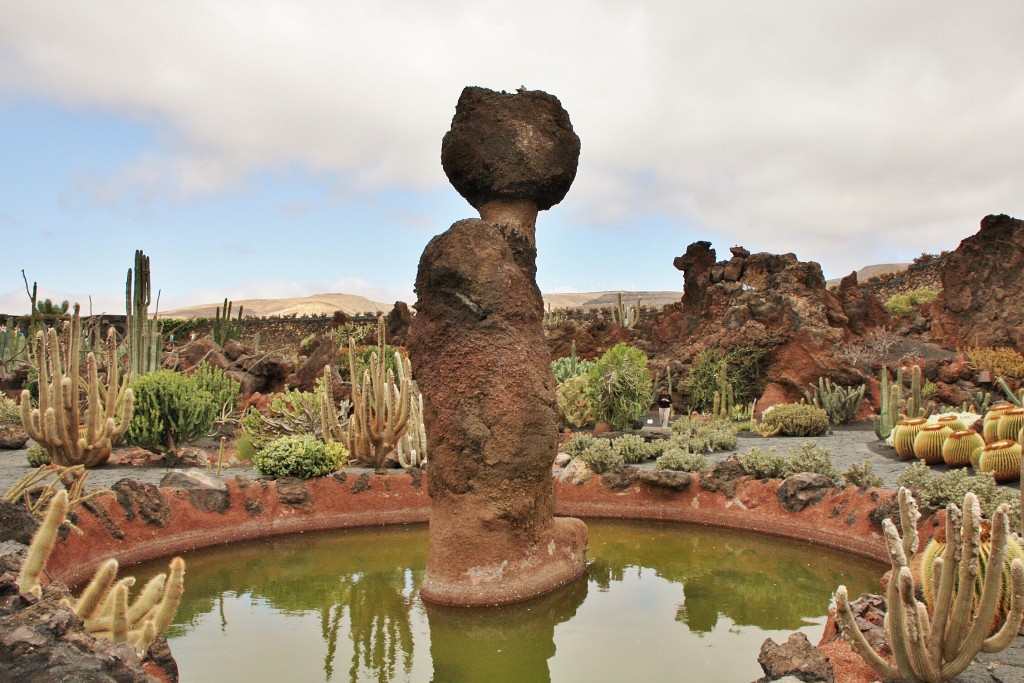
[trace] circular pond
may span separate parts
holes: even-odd
[[[427,526],[356,529],[269,539],[188,553],[185,597],[168,635],[184,683],[220,682],[227,680],[266,681],[558,681],[687,680],[730,683],[753,680],[762,675],[755,658],[762,641],[769,636],[781,642],[794,630],[804,631],[813,643],[820,638],[835,587],[844,582],[852,595],[875,590],[884,567],[876,563],[801,543],[719,529],[673,524],[590,520],[590,560],[586,576],[549,596],[516,606],[488,609],[438,608],[417,599],[427,557]],[[134,567],[139,583],[167,567],[164,561]]]

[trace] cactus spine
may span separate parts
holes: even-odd
[[[937,424],[943,425],[950,428],[954,432],[966,429],[966,427],[957,414],[953,414],[937,416]]]
[[[62,490],[53,497],[42,522],[34,535],[18,577],[19,591],[23,593],[31,593],[37,597],[41,596],[41,588],[39,578],[56,541],[58,531],[66,516],[68,508],[68,493]]]
[[[1014,440],[998,440],[987,445],[981,450],[979,461],[979,470],[983,472],[991,472],[997,482],[1019,480],[1022,456],[1022,446]]]
[[[87,407],[83,416],[80,412],[79,399],[81,377],[78,364],[81,337],[79,307],[76,303],[71,321],[64,323],[61,342],[55,329],[37,333],[35,353],[39,363],[39,407],[32,410],[29,391],[22,391],[22,422],[29,436],[47,449],[53,464],[64,466],[81,465],[92,467],[106,462],[112,452],[112,440],[121,437],[129,426],[133,407],[133,397],[126,380],[119,385],[113,329],[109,334],[106,387],[102,393],[95,355],[91,351],[86,358],[88,380]],[[61,347],[67,350],[66,358],[61,359]]]
[[[998,421],[997,426],[997,438],[1000,440],[1018,440],[1019,435],[1024,424],[1024,408],[1013,408],[1003,412]]]
[[[130,268],[127,273],[126,284],[126,338],[128,345],[129,369],[132,376],[136,377],[160,370],[162,350],[162,323],[158,322],[156,312],[150,320],[148,309],[151,302],[151,290],[150,259],[140,250],[135,251],[134,271]],[[158,307],[159,293],[156,301]]]
[[[954,504],[947,507],[946,538],[955,540],[946,545],[941,557],[934,560],[935,604],[932,614],[915,596],[916,585],[908,563],[918,551],[917,523],[920,517],[916,503],[906,488],[900,488],[899,497],[902,537],[891,520],[882,522],[893,575],[886,592],[887,613],[885,620],[886,637],[894,656],[895,666],[878,655],[869,645],[858,627],[851,611],[846,586],[840,586],[836,594],[837,616],[852,647],[884,680],[903,679],[919,683],[939,683],[953,679],[965,669],[979,651],[998,652],[1015,638],[1024,617],[1024,562],[1018,558],[1011,563],[1011,607],[1001,627],[993,636],[987,637],[999,606],[1003,566],[1006,557],[1009,532],[1006,505],[997,508],[992,524],[992,549],[980,597],[975,600],[975,585],[980,575],[981,516],[978,501],[973,492],[965,495],[963,516]],[[961,542],[955,542],[958,526]]]
[[[935,465],[943,462],[942,449],[944,443],[953,430],[943,424],[930,424],[924,426],[917,434],[914,439],[913,446],[914,456],[929,465]]]
[[[387,351],[384,318],[380,316],[377,327],[377,351],[371,354],[370,364],[361,377],[357,374],[355,341],[349,338],[349,359],[354,411],[350,419],[347,446],[354,459],[381,469],[388,454],[394,450],[408,427],[412,396],[411,365],[395,350],[395,365],[398,372],[397,383],[392,370],[386,368],[385,355]]]
[[[899,421],[896,426],[893,437],[894,446],[899,457],[905,460],[913,459],[915,457],[914,448],[914,442],[919,432],[923,429],[927,422],[927,418],[907,418]]]
[[[1013,408],[1013,404],[1004,402],[993,405],[985,415],[983,423],[983,435],[986,443],[990,443],[994,441],[998,440],[998,423],[1002,415]]]

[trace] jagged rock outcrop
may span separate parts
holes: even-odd
[[[164,367],[177,370],[189,370],[204,361],[213,366],[222,369],[240,384],[240,394],[246,395],[258,392],[264,394],[272,393],[283,390],[295,371],[295,363],[276,353],[257,353],[234,340],[229,340],[223,349],[207,335],[196,339],[164,355],[163,363]],[[320,364],[320,375],[324,366]]]
[[[963,240],[955,251],[945,256],[941,270],[942,291],[931,304],[932,327],[930,336],[949,348],[979,346],[1011,346],[1024,352],[1024,221],[1005,215],[989,215],[982,219],[978,233]]]
[[[462,220],[429,242],[421,258],[416,281],[417,311],[406,341],[425,401],[424,419],[429,445],[428,491],[432,499],[429,558],[420,596],[431,602],[463,606],[500,604],[529,599],[570,582],[585,570],[586,528],[579,519],[555,518],[551,468],[558,442],[558,423],[550,361],[542,329],[543,303],[536,282],[536,212],[561,201],[575,176],[580,144],[558,99],[542,92],[499,93],[479,88],[465,88],[442,146],[442,164],[453,186],[480,212],[481,220]]]

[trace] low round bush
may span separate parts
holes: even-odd
[[[681,417],[672,424],[672,434],[669,445],[693,453],[713,452],[721,450],[732,450],[737,445],[737,436],[731,421],[721,420],[710,420],[688,417]]]
[[[132,383],[134,398],[134,409],[127,434],[128,442],[157,453],[174,452],[183,444],[204,435],[210,431],[220,411],[213,394],[199,387],[191,377],[169,370],[163,370],[138,377]]]
[[[794,404],[779,404],[771,407],[764,412],[760,429],[762,434],[804,437],[821,435],[827,431],[829,423],[827,413],[823,410],[812,405],[792,403]]]
[[[840,481],[841,473],[832,463],[830,451],[811,442],[806,442],[799,447],[791,449],[785,454],[780,454],[773,448],[766,451],[759,448],[752,448],[746,453],[739,456],[740,464],[748,474],[758,479],[784,479],[802,472],[821,474],[836,482]]]
[[[703,455],[699,453],[691,453],[679,448],[668,448],[664,452],[655,462],[655,469],[660,470],[666,470],[692,472],[698,472],[707,468],[708,464],[708,459]]]
[[[613,448],[622,456],[625,463],[630,464],[640,463],[646,461],[650,456],[651,452],[646,441],[642,436],[632,434],[628,434],[618,437],[612,441]]]
[[[582,453],[586,451],[589,446],[595,439],[592,435],[585,433],[573,433],[568,442],[563,448],[563,452],[571,458],[579,457]]]
[[[253,455],[252,460],[254,467],[259,474],[276,478],[287,477],[296,477],[304,479],[328,475],[343,467],[348,461],[348,450],[339,442],[326,443],[309,434],[280,437],[272,441],[264,448]]]

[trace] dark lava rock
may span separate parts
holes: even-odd
[[[27,553],[27,545],[13,540],[0,541],[0,574],[5,573],[16,574],[20,569]]]
[[[780,645],[769,638],[762,643],[758,661],[766,675],[758,683],[765,683],[789,676],[808,683],[817,683],[821,682],[834,683],[835,679],[833,669],[821,652],[814,648],[802,632],[792,633],[784,644]]]
[[[700,479],[701,488],[712,493],[720,491],[730,497],[734,496],[740,481],[747,474],[736,456],[731,456],[712,466]]]
[[[809,505],[816,503],[823,499],[826,494],[835,487],[834,482],[824,475],[804,472],[792,476],[783,481],[776,492],[782,507],[792,512],[799,512]]]
[[[170,521],[171,513],[170,504],[163,496],[155,485],[125,478],[118,481],[111,487],[128,520],[132,519],[137,515],[146,523],[162,528],[166,527]]]
[[[296,507],[308,508],[312,506],[312,502],[307,489],[305,482],[301,479],[293,477],[284,477],[276,480],[279,501],[284,504]]]
[[[161,479],[160,486],[187,490],[190,502],[194,507],[202,511],[222,513],[229,508],[229,496],[226,483],[222,480],[204,470],[198,469],[188,469],[188,470],[169,472]]]
[[[691,482],[691,476],[688,472],[665,470],[644,469],[639,472],[639,479],[650,485],[680,491],[688,488]]]
[[[396,301],[392,309],[385,318],[385,324],[386,340],[389,345],[400,346],[405,345],[409,329],[413,319],[413,315],[407,303],[400,301]]]
[[[26,545],[30,543],[32,537],[40,522],[28,512],[24,505],[0,500],[0,541],[12,540]]]
[[[28,435],[21,425],[16,425],[0,424],[0,449],[23,449],[28,440]]]
[[[616,465],[605,472],[601,477],[601,484],[607,488],[614,490],[621,490],[626,488],[640,477],[638,468],[626,465]]]
[[[466,87],[460,96],[449,132],[443,137],[441,158],[444,171],[455,189],[476,209],[493,200],[532,200],[539,210],[546,210],[563,199],[575,178],[580,150],[580,140],[573,130],[569,117],[556,97],[541,91],[522,91],[510,94],[477,87]]]
[[[891,651],[886,639],[884,623],[886,612],[885,599],[880,595],[864,593],[850,603],[850,608],[859,629],[873,649],[887,656],[891,656]],[[843,623],[837,620],[836,624],[837,632],[833,639],[842,637]]]

